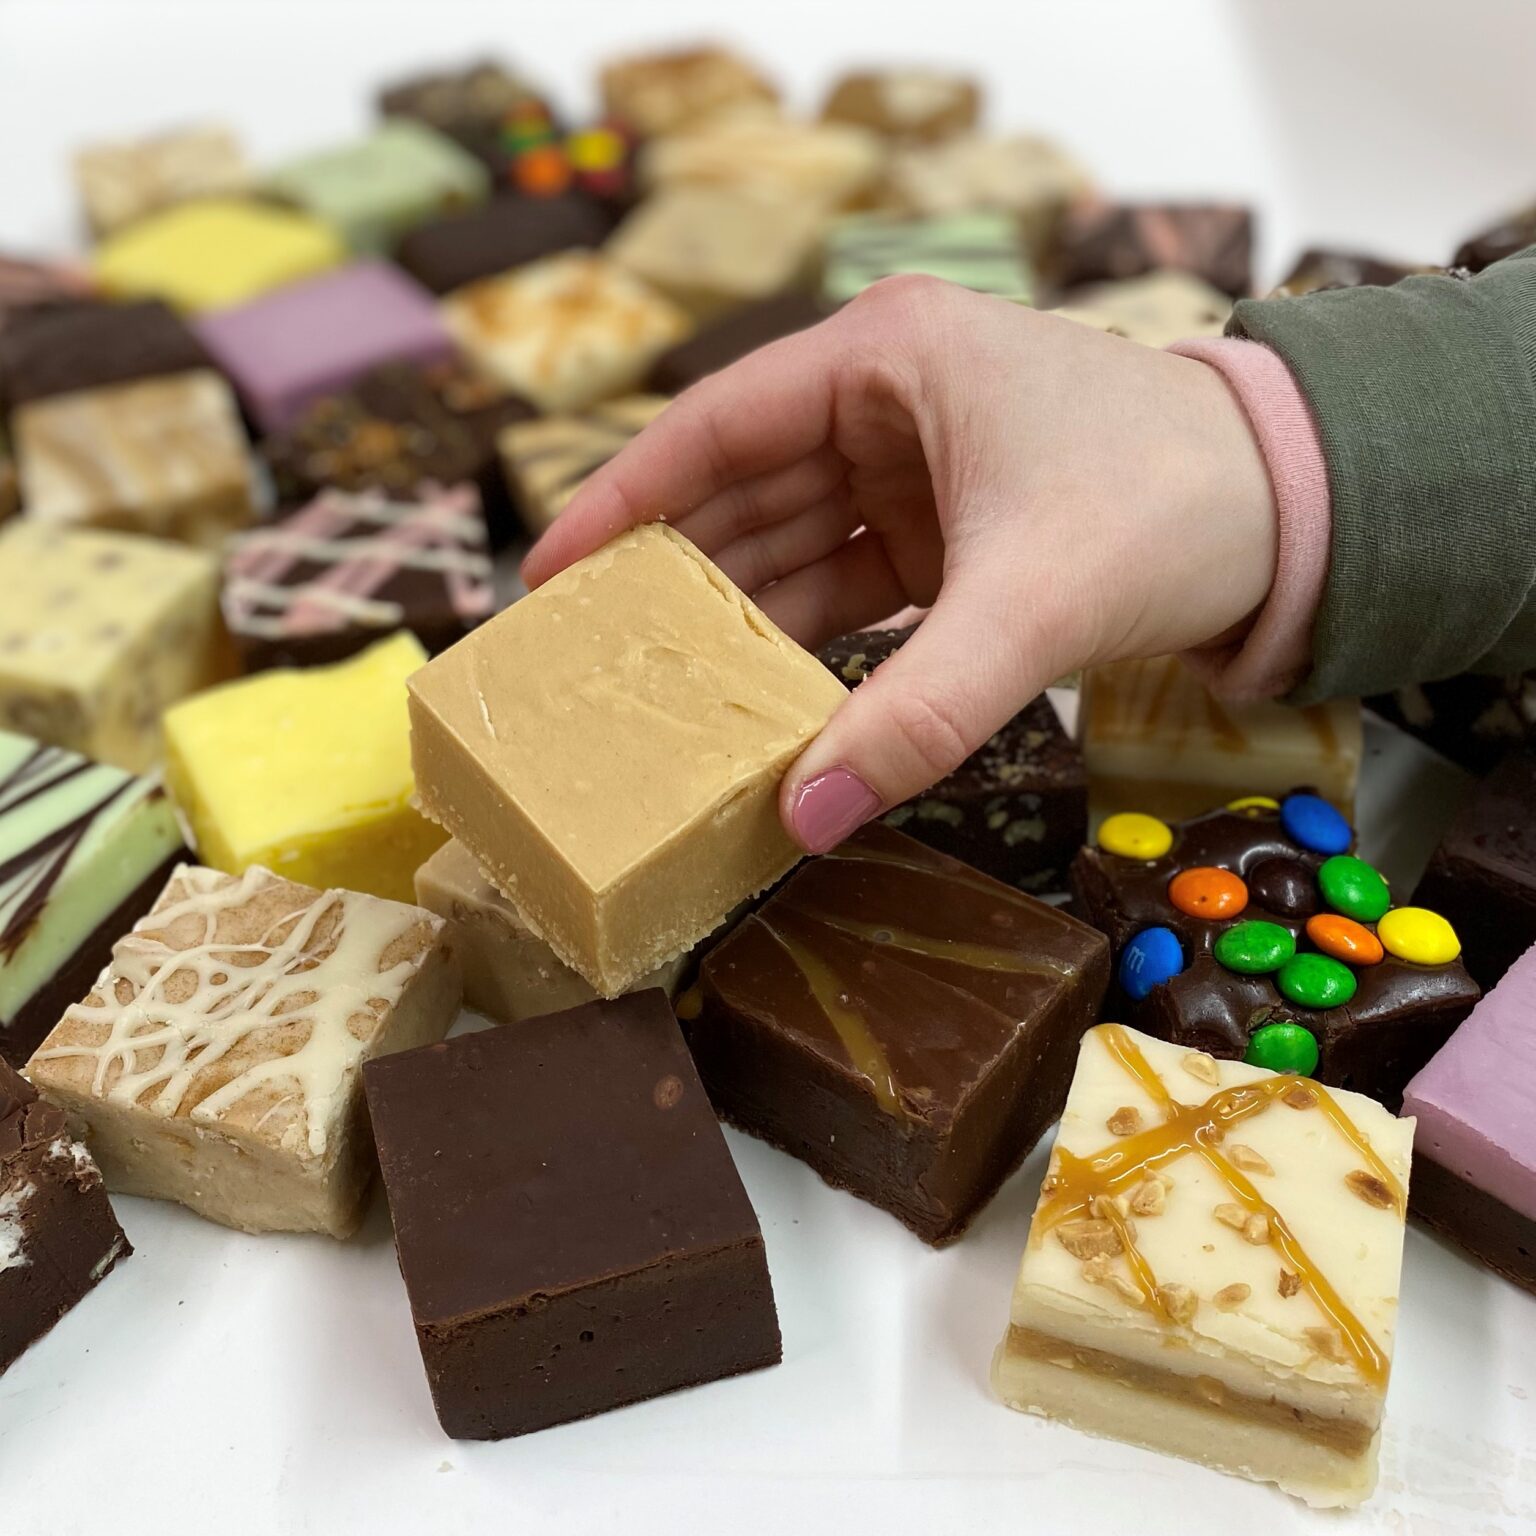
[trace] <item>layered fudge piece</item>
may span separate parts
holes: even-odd
[[[822,110],[823,120],[855,124],[900,142],[926,143],[942,140],[975,129],[980,109],[981,94],[974,79],[936,69],[918,67],[846,73],[835,83]]]
[[[1081,1033],[1095,1020],[1108,978],[1108,947],[1102,936],[1069,916],[879,824],[865,826],[834,852],[811,860],[704,958],[698,985],[678,1005],[691,1048],[715,1107],[727,1120],[804,1160],[825,1179],[892,1213],[926,1242],[939,1245],[957,1238],[1060,1111]]]
[[[551,525],[588,476],[610,460],[670,403],[666,396],[640,394],[606,402],[581,413],[547,417],[506,427],[497,442],[507,480],[528,532],[535,538]]]
[[[818,323],[834,310],[815,293],[793,290],[738,310],[704,325],[696,334],[663,352],[653,367],[646,387],[663,394],[676,394],[702,378],[725,367],[761,347]]]
[[[1363,286],[1390,286],[1409,276],[1434,272],[1440,269],[1425,265],[1404,264],[1365,253],[1331,248],[1307,248],[1275,289],[1275,296],[1297,296],[1312,292]]]
[[[842,685],[783,633],[686,540],[661,523],[630,531],[539,587],[411,679],[412,747],[421,806],[465,846],[533,930],[602,995],[614,995],[711,932],[731,909],[781,876],[800,855],[781,827],[776,805],[780,777],[845,696]]]
[[[1147,811],[1168,819],[1200,813],[1216,803],[1250,794],[1280,795],[1295,784],[1306,784],[1346,813],[1352,812],[1363,748],[1359,706],[1352,699],[1299,708],[1266,701],[1235,703],[1218,700],[1174,657],[1112,663],[1089,670],[1083,681],[1077,733],[1089,776],[1090,815],[1095,819],[1124,810]]]
[[[1221,336],[1234,307],[1229,297],[1192,274],[1169,270],[1119,282],[1089,285],[1074,291],[1068,304],[1051,312],[1145,345],[1162,348],[1180,339],[1201,336]]]
[[[1411,1201],[1413,1213],[1512,1282],[1536,1294],[1536,1125],[1531,1112],[1532,1085],[1536,1082],[1536,1034],[1531,1027],[1536,1004],[1536,948],[1519,959],[1474,1010],[1452,1039],[1407,1086],[1403,1113],[1417,1118],[1415,1173]]]
[[[1087,835],[1087,788],[1082,759],[1046,695],[1033,700],[962,765],[915,800],[889,811],[884,820],[934,849],[961,860],[1007,884],[1029,891],[1064,891],[1069,867]],[[849,688],[857,686],[916,632],[911,628],[856,632],[829,643],[818,652],[819,659]]]
[[[1316,1507],[1358,1506],[1375,1488],[1381,1421],[1393,1354],[1413,1128],[1366,1098],[1172,1046],[1112,1023],[1087,1032],[1015,1285],[1006,1335],[993,1361],[993,1387],[1008,1406],[1279,1487]]]
[[[459,1010],[460,976],[441,920],[422,909],[345,890],[315,890],[254,866],[237,877],[197,866],[180,866],[153,907],[113,948],[111,963],[84,1000],[70,1007],[28,1064],[32,1081],[80,1127],[112,1191],[180,1202],[208,1219],[247,1231],[316,1231],[343,1238],[357,1228],[374,1163],[360,1073],[366,1059],[442,1039]]]
[[[202,862],[233,874],[264,865],[305,884],[359,891],[399,901],[412,899],[414,870],[445,840],[414,808],[404,680],[428,659],[416,636],[403,630],[332,666],[274,670],[210,690],[171,709],[165,719],[167,781]]]
[[[147,911],[183,853],[182,838],[168,799],[156,783],[27,738],[0,731],[0,1058],[20,1067],[70,1003],[82,996],[110,957],[111,944]]]
[[[392,630],[410,630],[432,654],[445,649],[495,612],[486,526],[474,486],[449,487],[424,486],[410,501],[392,501],[379,492],[326,491],[300,511],[246,535],[235,544],[226,562],[222,601],[226,624],[249,670],[334,662],[354,654]]]
[[[219,613],[219,565],[209,554],[155,540],[108,533],[54,529],[27,518],[0,529],[0,588],[7,596],[0,610],[0,726],[135,772],[149,767],[160,754],[160,715],[175,700],[230,675],[231,660]]]
[[[578,410],[635,388],[660,354],[692,330],[684,310],[605,257],[569,251],[465,287],[443,300],[444,319],[467,353],[507,389],[547,412]]]
[[[272,289],[342,263],[347,253],[341,237],[330,225],[299,211],[249,199],[211,198],[186,203],[145,218],[101,243],[94,254],[93,271],[103,290],[117,298],[161,297],[183,311],[206,311],[245,303]]]
[[[473,857],[457,841],[449,840],[415,872],[417,903],[447,920],[464,973],[465,1005],[498,1022],[513,1023],[594,1000],[597,993],[584,979],[561,962],[550,947],[529,929],[512,904],[484,875]],[[631,991],[659,988],[670,994],[676,987],[691,957],[685,953],[668,961],[635,983]]]
[[[1536,740],[1536,671],[1501,675],[1464,674],[1452,678],[1404,686],[1387,695],[1373,696],[1364,701],[1372,710],[1472,772],[1486,773],[1512,748]]]
[[[367,255],[385,255],[410,228],[439,213],[479,202],[489,194],[490,178],[479,160],[452,140],[418,121],[393,117],[361,140],[305,156],[281,166],[267,176],[267,189],[339,231],[351,250]]]
[[[761,1231],[663,993],[651,990],[368,1063],[365,1080],[400,1264],[440,1425],[453,1438],[499,1440],[779,1362],[781,1342]]]
[[[1249,208],[1233,205],[1123,204],[1084,201],[1070,209],[1063,220],[1052,272],[1064,286],[1136,278],[1158,269],[1190,272],[1235,299],[1251,292],[1253,221]]]
[[[369,260],[286,287],[241,306],[204,318],[198,327],[203,343],[235,385],[253,421],[268,432],[291,426],[317,398],[342,392],[377,366],[397,361],[426,365],[451,362],[457,353],[431,294],[391,264]]]
[[[693,315],[706,318],[808,283],[826,222],[814,204],[793,203],[721,187],[679,185],[647,198],[623,223],[605,249],[609,257],[682,305]]]
[[[508,160],[506,126],[531,109],[548,112],[540,93],[518,74],[493,60],[482,60],[457,70],[432,72],[404,79],[383,89],[377,104],[385,117],[411,119],[422,123],[451,139],[477,157],[498,180],[504,175]]]
[[[827,235],[822,283],[824,297],[835,304],[849,300],[885,276],[919,272],[975,290],[1027,304],[1034,285],[1025,259],[1017,220],[1004,212],[981,211],[907,219],[879,213],[847,216],[837,222]]]
[[[204,369],[57,395],[22,406],[13,416],[22,499],[30,518],[53,525],[124,530],[214,549],[255,517],[255,490],[247,441],[231,389],[216,372]]]
[[[750,62],[722,48],[707,47],[636,55],[612,61],[602,68],[599,83],[605,112],[647,137],[675,132],[703,121],[747,109],[775,109],[779,92]]]
[[[0,1061],[0,1374],[133,1251],[110,1208],[102,1178],[85,1147],[71,1136],[63,1112],[40,1100],[34,1087]]]
[[[1512,214],[1462,243],[1452,259],[1452,266],[1476,273],[1498,261],[1515,254],[1536,242],[1536,205]]]
[[[1295,792],[1281,800],[1255,795],[1175,825],[1132,811],[1107,818],[1071,868],[1076,911],[1112,939],[1117,969],[1110,1010],[1138,1027],[1175,1044],[1276,1069],[1289,1069],[1396,1106],[1406,1081],[1440,1047],[1477,1001],[1478,989],[1460,959],[1458,934],[1442,916],[1421,907],[1394,905],[1386,879],[1353,851],[1353,831],[1338,810],[1311,793]]]
[[[1536,943],[1536,752],[1519,751],[1510,753],[1488,779],[1473,787],[1469,798],[1440,843],[1415,894],[1414,902],[1442,913],[1464,938],[1466,967],[1481,987],[1489,990],[1526,950]]]
[[[74,179],[88,224],[96,237],[108,236],[146,216],[187,200],[243,192],[251,182],[251,169],[234,131],[221,124],[195,125],[136,140],[93,144],[78,151],[73,160]]]

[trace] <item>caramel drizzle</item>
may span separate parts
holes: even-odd
[[[965,965],[973,969],[1036,976],[1054,980],[1072,976],[1077,969],[1069,963],[1046,958],[1028,960],[1009,950],[977,943],[930,938],[903,928],[832,917],[820,911],[806,909],[816,922],[865,941],[908,952]]]
[[[1280,1076],[1220,1091],[1199,1106],[1177,1101],[1121,1025],[1104,1025],[1099,1033],[1111,1055],[1162,1109],[1164,1122],[1085,1159],[1058,1147],[1046,1198],[1035,1220],[1031,1241],[1038,1241],[1060,1223],[1087,1213],[1112,1222],[1121,1241],[1133,1276],[1151,1308],[1166,1315],[1150,1265],[1136,1247],[1112,1198],[1164,1165],[1192,1152],[1205,1159],[1247,1210],[1268,1219],[1272,1242],[1323,1314],[1335,1325],[1363,1377],[1377,1385],[1385,1382],[1390,1364],[1370,1334],[1304,1249],[1281,1214],[1265,1200],[1251,1181],[1220,1153],[1217,1146],[1229,1126],[1258,1113],[1302,1084],[1298,1077]],[[1391,1192],[1396,1212],[1403,1211],[1403,1192],[1399,1181],[1326,1089],[1308,1079],[1304,1085],[1329,1120]]]

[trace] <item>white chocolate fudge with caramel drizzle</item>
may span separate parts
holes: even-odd
[[[365,1059],[441,1040],[456,1015],[461,995],[458,966],[441,919],[423,909],[347,891],[322,891],[288,882],[257,866],[236,877],[201,867],[180,866],[153,908],[113,949],[113,959],[86,1000],[70,1008],[28,1063],[32,1082],[80,1127],[112,1191],[178,1201],[209,1219],[247,1231],[318,1231],[342,1238],[356,1229],[374,1163],[360,1077]]]
[[[1013,1293],[1010,1326],[994,1360],[994,1386],[1007,1405],[1278,1486],[1316,1506],[1353,1506],[1371,1494],[1395,1330],[1413,1126],[1363,1096],[1176,1047],[1115,1024],[1088,1031]]]

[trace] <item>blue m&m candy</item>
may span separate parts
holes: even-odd
[[[1297,793],[1288,796],[1282,804],[1280,812],[1281,823],[1286,833],[1296,842],[1308,850],[1327,855],[1341,854],[1347,851],[1352,840],[1352,831],[1346,818],[1325,800],[1313,794]]]
[[[1181,972],[1184,967],[1183,953],[1177,936],[1166,926],[1153,926],[1140,931],[1125,947],[1119,963],[1119,979],[1121,987],[1133,1001],[1141,1001],[1155,987]]]

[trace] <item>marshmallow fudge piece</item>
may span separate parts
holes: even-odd
[[[928,68],[852,72],[841,77],[833,87],[821,114],[824,121],[852,123],[900,142],[927,143],[941,140],[975,129],[980,108],[980,92],[975,82],[966,76]]]
[[[1364,1097],[1186,1050],[1111,1023],[1087,1032],[1014,1289],[1009,1326],[992,1368],[994,1387],[1006,1405],[1279,1487],[1316,1507],[1358,1506],[1375,1488],[1381,1420],[1393,1353],[1413,1128]]]
[[[1069,304],[1051,311],[1059,316],[1145,345],[1162,348],[1177,340],[1195,336],[1221,336],[1234,306],[1227,296],[1192,274],[1169,270],[1119,282],[1089,285],[1071,292]]]
[[[704,121],[744,110],[773,110],[778,102],[778,91],[750,62],[723,49],[710,47],[637,55],[609,62],[601,69],[599,83],[605,113],[646,137],[672,133]]]
[[[183,311],[206,311],[245,303],[272,289],[342,263],[347,253],[341,237],[331,226],[304,213],[252,199],[212,198],[186,203],[151,216],[101,242],[94,255],[93,272],[103,290],[117,298],[160,297]]]
[[[498,444],[506,477],[529,534],[536,537],[550,526],[586,479],[624,447],[671,402],[662,395],[633,395],[596,405],[583,413],[547,417],[509,426],[499,435]]]
[[[248,525],[255,517],[252,465],[236,402],[225,380],[208,368],[64,394],[27,404],[15,413],[14,424],[23,501],[31,518],[56,525],[96,527],[148,534],[210,549],[220,548],[230,533]]]
[[[780,826],[775,798],[784,771],[845,696],[841,684],[783,633],[686,540],[663,524],[628,531],[506,610],[411,679],[412,748],[421,807],[466,847],[527,923],[602,995],[614,995],[712,931],[739,902],[780,877],[800,855]]]
[[[505,126],[530,110],[548,111],[541,94],[518,74],[494,60],[483,60],[459,69],[426,73],[387,85],[378,98],[379,113],[388,118],[404,118],[423,123],[475,155],[497,179],[504,174],[509,158]]]
[[[806,283],[821,240],[825,221],[814,205],[794,203],[722,187],[678,185],[644,200],[620,227],[605,249],[610,258],[662,291],[694,315],[706,318]]]
[[[1218,700],[1173,656],[1112,663],[1091,669],[1082,680],[1078,735],[1088,773],[1090,817],[1095,821],[1119,811],[1147,812],[1165,819],[1201,814],[1214,804],[1249,795],[1279,796],[1303,783],[1349,815],[1352,811],[1364,745],[1358,702],[1340,699],[1300,709],[1268,701],[1234,703]]]
[[[1064,286],[1131,279],[1156,270],[1176,270],[1188,272],[1235,299],[1247,295],[1252,289],[1253,216],[1248,208],[1236,205],[1187,204],[1117,204],[1084,199],[1068,211],[1061,225],[1051,273]]]
[[[0,1061],[0,1374],[133,1251],[112,1212],[100,1174],[84,1145],[71,1137],[63,1112],[40,1099],[33,1086]]]
[[[272,670],[198,695],[166,713],[166,779],[202,862],[232,874],[263,865],[308,885],[341,887],[405,902],[412,898],[414,871],[445,839],[414,810],[404,681],[426,661],[426,653],[413,633],[404,630],[333,666]]]
[[[410,630],[430,653],[445,650],[495,610],[487,532],[475,487],[463,485],[447,489],[425,486],[411,501],[391,501],[379,492],[326,491],[298,512],[238,539],[226,562],[222,602],[226,624],[249,671],[341,661],[394,630]]]
[[[86,991],[109,958],[112,943],[148,909],[183,852],[181,835],[167,797],[156,783],[27,738],[0,731],[0,1058],[20,1067],[67,1006]]]
[[[227,126],[206,123],[136,140],[89,145],[76,152],[73,165],[75,183],[89,226],[97,237],[107,236],[148,215],[187,200],[242,192],[250,185],[251,171],[238,139]]]
[[[836,308],[825,304],[817,293],[792,290],[722,316],[701,327],[696,334],[664,352],[652,368],[647,387],[671,396],[765,345],[821,322]]]
[[[761,1231],[664,995],[653,990],[369,1062],[364,1075],[400,1264],[433,1401],[445,1433],[460,1439],[498,1440],[779,1362],[781,1342]]]
[[[160,716],[171,703],[230,674],[231,660],[219,613],[219,567],[210,555],[161,541],[109,533],[55,529],[23,517],[0,530],[0,588],[7,596],[0,608],[0,726],[135,772],[151,766],[160,756]]]
[[[1481,1001],[1443,1049],[1408,1083],[1403,1113],[1416,1117],[1416,1163],[1411,1202],[1413,1213],[1507,1279],[1536,1295],[1536,1126],[1531,1113],[1531,1089],[1536,1080],[1536,1034],[1530,1025],[1536,1005],[1536,948],[1527,951]]]
[[[1024,254],[1017,222],[1010,214],[981,211],[912,219],[877,213],[846,216],[833,225],[827,236],[822,284],[824,298],[832,304],[846,302],[883,277],[899,274],[926,274],[981,292],[1027,304],[1032,296],[1033,282]]]
[[[392,264],[368,260],[284,288],[201,320],[198,331],[212,356],[234,384],[253,420],[267,432],[291,426],[317,398],[343,391],[375,367],[397,360],[425,365],[452,361],[457,349],[439,315],[433,296]]]
[[[253,866],[237,877],[197,866],[180,866],[153,907],[114,947],[111,962],[85,1000],[70,1007],[28,1064],[29,1076],[80,1127],[112,1191],[180,1202],[208,1219],[247,1231],[316,1231],[344,1238],[357,1228],[374,1162],[360,1075],[366,1059],[442,1039],[461,1002],[459,972],[441,919],[416,907],[343,890],[316,890]]]
[[[489,175],[479,160],[450,139],[418,121],[398,117],[385,122],[364,139],[308,155],[276,168],[266,179],[267,190],[336,229],[355,253],[385,256],[405,232],[434,215],[484,200],[490,189]]]
[[[568,252],[465,287],[442,301],[444,319],[467,353],[510,390],[546,412],[576,411],[635,388],[658,355],[692,330],[684,310],[610,260],[594,254]]]

